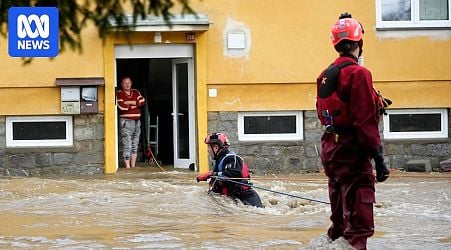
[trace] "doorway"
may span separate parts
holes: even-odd
[[[145,104],[141,109],[141,130],[140,145],[138,151],[138,160],[144,161],[142,154],[147,149],[148,143],[158,161],[165,165],[174,165],[172,144],[173,140],[172,132],[173,126],[171,114],[172,110],[172,67],[171,59],[157,59],[139,58],[137,59],[116,59],[118,86],[120,86],[120,81],[124,76],[128,76],[133,80],[132,88],[137,89],[146,100]],[[119,142],[119,156],[122,155],[121,145]]]
[[[157,57],[144,57],[141,53],[138,58],[133,55],[136,50],[129,53],[124,52],[129,46],[120,49],[116,47],[116,76],[118,89],[120,89],[120,81],[123,76],[129,76],[133,83],[132,88],[138,89],[147,102],[141,109],[141,128],[140,145],[138,151],[138,161],[144,161],[143,154],[149,144],[158,161],[164,165],[172,165],[176,168],[189,168],[192,163],[196,164],[196,151],[194,89],[194,72],[192,58],[178,57],[165,58]],[[117,152],[118,160],[118,166],[121,166],[122,158],[122,148],[119,129],[117,135],[118,148]]]

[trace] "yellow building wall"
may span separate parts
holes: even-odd
[[[373,73],[374,81],[390,81],[451,80],[451,63],[448,59],[451,54],[451,38],[446,36],[441,39],[434,39],[423,35],[420,29],[417,36],[403,38],[380,38],[375,29],[375,1],[343,0],[304,1],[292,0],[269,0],[265,1],[255,0],[212,0],[208,1],[192,0],[192,6],[196,11],[208,14],[211,24],[207,36],[208,84],[303,83],[312,83],[318,74],[336,55],[329,39],[329,28],[343,10],[350,12],[365,26],[365,41],[364,48],[365,64]],[[35,58],[30,65],[23,66],[21,58],[10,58],[7,53],[7,39],[0,38],[0,58],[2,65],[8,66],[0,68],[1,87],[45,87],[54,86],[54,77],[90,77],[104,74],[104,67],[102,43],[97,37],[97,31],[91,27],[83,33],[83,51],[81,55],[68,50],[52,60],[45,58]],[[235,58],[224,56],[224,33],[228,26],[231,30],[236,22],[241,23],[251,31],[251,46],[248,57],[243,58]],[[150,40],[143,33],[141,43]],[[163,40],[173,35],[163,32]]]
[[[101,40],[97,39],[97,32],[92,26],[83,32],[83,52],[79,53],[68,50],[62,53],[53,59],[45,58],[33,58],[32,62],[26,65],[21,58],[13,58],[8,56],[7,38],[0,38],[0,115],[26,115],[57,114],[61,114],[60,103],[60,87],[56,85],[55,78],[84,77],[102,77],[104,74],[102,50],[102,44]],[[103,88],[99,86],[99,111],[103,111],[104,107],[103,102]]]
[[[375,1],[339,1],[335,0],[311,1],[286,0],[282,1],[272,0],[265,1],[253,0],[242,1],[238,0],[220,1],[202,1],[196,8],[208,14],[212,24],[208,33],[208,88],[218,89],[218,97],[208,98],[208,111],[276,110],[314,110],[315,78],[337,55],[331,44],[329,36],[330,27],[336,20],[341,12],[348,11],[362,23],[365,29],[364,44],[364,65],[372,71],[375,84],[382,92],[394,102],[391,108],[416,107],[451,107],[451,98],[447,98],[447,93],[451,93],[451,34],[445,30],[439,38],[428,36],[424,30],[418,30],[408,36],[396,35],[400,31],[388,31],[392,36],[381,36],[387,32],[376,31],[376,10]],[[239,58],[226,56],[224,50],[224,35],[227,30],[233,31],[237,26],[249,29],[251,42],[249,53],[244,57]],[[426,92],[429,98],[423,97]],[[408,92],[410,98],[405,98]]]

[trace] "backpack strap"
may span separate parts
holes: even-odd
[[[350,65],[357,65],[357,63],[352,61],[346,61],[336,66],[334,67],[336,67],[340,70],[345,67],[349,66]]]
[[[351,65],[355,65],[358,63],[350,61],[346,61],[338,65],[331,64],[323,73],[320,79],[318,79],[318,87],[319,85],[318,92],[318,96],[321,98],[326,98],[333,94],[336,91],[338,83],[338,75],[341,69]]]
[[[222,158],[218,165],[218,175],[222,175],[223,169],[223,163],[226,158],[230,156],[234,156],[236,161],[237,156],[238,157],[241,159],[242,159],[241,157],[236,154],[236,153],[231,151]]]

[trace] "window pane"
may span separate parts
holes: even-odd
[[[248,116],[244,118],[244,134],[273,134],[278,133],[276,134],[291,133],[296,133],[296,116]]]
[[[382,21],[410,21],[411,19],[411,0],[381,0],[381,5]]]
[[[177,116],[178,122],[178,143],[177,154],[178,158],[188,159],[190,158],[189,151],[190,150],[189,143],[190,142],[187,138],[187,135],[189,135],[189,96],[188,91],[189,87],[188,76],[188,63],[177,63],[176,66],[176,86],[177,98],[176,102],[178,114],[185,114]]]
[[[437,131],[441,131],[441,114],[390,114],[389,124],[390,132],[416,132]]]
[[[420,5],[420,9],[419,13],[420,17],[420,20],[448,20],[449,18],[448,14],[449,12],[448,0],[420,0],[419,5]]]
[[[60,122],[13,122],[12,126],[13,130],[13,140],[43,140],[62,139],[66,139],[66,122],[62,121]]]

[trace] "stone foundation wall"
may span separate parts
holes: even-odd
[[[93,115],[73,115],[73,129],[74,145],[71,147],[56,147],[34,148],[6,148],[5,122],[6,122],[5,116],[0,116],[0,175],[15,176],[33,176],[47,174],[63,175],[74,174],[89,174],[102,173],[104,164],[104,123],[103,114],[97,114]]]
[[[451,144],[451,110],[448,109],[448,138],[432,139],[422,139],[400,140],[384,140],[385,159],[389,164],[390,168],[393,168],[402,170],[406,170],[406,163],[410,160],[430,160],[432,169],[432,171],[440,171],[440,162],[451,158],[451,150],[450,152]]]
[[[322,167],[320,160],[320,139],[322,134],[320,125],[315,112],[304,112],[304,140],[300,141],[290,141],[238,142],[238,128],[237,124],[238,116],[238,112],[208,112],[208,132],[218,131],[226,133],[229,137],[231,144],[231,149],[243,157],[246,161],[249,167],[254,173],[259,175],[268,174],[293,173],[299,173],[318,172]]]
[[[323,168],[320,159],[321,147],[320,140],[322,133],[322,127],[317,118],[316,111],[304,111],[304,140],[298,141],[239,142],[237,124],[238,116],[238,112],[208,112],[208,132],[218,131],[226,133],[231,141],[231,149],[245,158],[249,168],[257,174],[301,173],[318,172]],[[384,140],[385,160],[388,164],[390,168],[394,168],[403,170],[407,162],[412,159],[429,159],[432,164],[432,169],[436,172],[439,168],[439,162],[447,159],[451,157],[450,149],[451,145],[451,140],[447,139],[441,139],[439,140]]]
[[[426,140],[422,141],[418,140],[413,142],[405,141],[384,141],[385,156],[385,160],[389,162],[390,167],[402,170],[405,170],[406,163],[410,160],[425,159],[430,160],[433,171],[440,171],[440,162],[450,158],[451,157],[450,150],[451,144],[449,140],[444,140],[436,141]]]
[[[104,127],[103,113],[94,115],[77,115],[73,117],[74,126],[74,145],[70,147],[32,148],[6,148],[5,116],[0,116],[0,175],[19,176],[31,176],[47,174],[67,175],[72,174],[89,174],[102,173],[104,164]],[[304,111],[304,140],[296,141],[239,142],[237,128],[238,112],[208,112],[208,132],[219,131],[227,133],[231,141],[231,149],[245,158],[251,170],[259,175],[268,174],[278,174],[319,172],[322,168],[320,157],[321,148],[320,139],[323,130],[314,111]],[[414,159],[427,159],[431,161],[433,171],[439,171],[439,162],[451,158],[451,140],[448,138],[433,140],[384,140],[385,159],[390,168],[404,169],[407,162]],[[449,132],[451,125],[451,121],[448,126]]]

